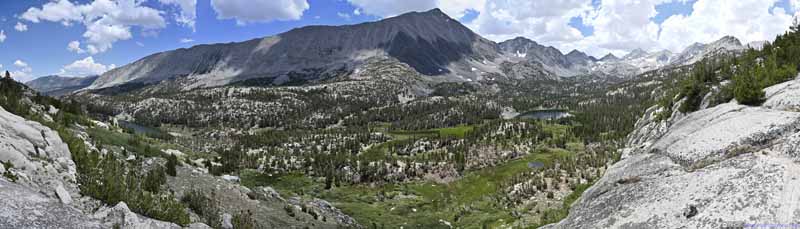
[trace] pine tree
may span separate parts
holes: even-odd
[[[756,66],[748,70],[744,70],[737,73],[733,80],[734,86],[734,97],[740,104],[751,105],[759,105],[764,100],[765,94],[761,87],[759,85],[759,78],[756,76],[762,76],[764,71],[761,67]]]
[[[176,167],[178,163],[177,155],[176,157],[174,154],[172,154],[168,156],[166,166],[166,173],[171,176],[173,176],[173,177],[177,175]]]
[[[7,79],[11,79],[11,76],[9,72],[7,71],[5,71],[5,78]]]

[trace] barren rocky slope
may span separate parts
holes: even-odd
[[[666,121],[655,121],[656,109],[651,109],[637,124],[637,130],[630,135],[622,160],[611,167],[604,176],[573,205],[568,217],[559,223],[547,227],[552,228],[716,228],[732,225],[736,226],[779,223],[796,225],[800,220],[800,167],[797,162],[800,157],[800,114],[797,109],[800,102],[797,98],[799,79],[766,88],[767,100],[761,108],[738,105],[735,101],[685,115],[674,115]]]
[[[34,80],[24,83],[27,85],[37,91],[45,95],[54,96],[62,96],[84,88],[92,84],[99,76],[98,75],[82,77],[66,77],[55,75],[38,78]]]

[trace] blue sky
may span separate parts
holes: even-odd
[[[751,23],[723,29],[714,28],[712,24],[694,31],[685,29],[685,24],[703,22],[716,16],[694,14],[694,7],[707,14],[714,14],[709,10],[702,11],[703,7],[719,0],[681,1],[661,0],[613,1],[591,0],[541,1],[481,0],[403,0],[292,0],[284,1],[262,0],[109,0],[28,0],[24,1],[0,0],[0,28],[5,36],[0,35],[0,62],[2,68],[13,72],[23,81],[39,76],[57,74],[76,76],[102,72],[116,66],[121,66],[153,53],[201,44],[240,41],[272,35],[306,25],[343,25],[377,20],[412,10],[425,10],[438,7],[485,37],[498,41],[518,36],[525,36],[547,45],[554,45],[565,53],[575,48],[597,56],[610,52],[620,55],[634,48],[678,50],[692,41],[705,42],[729,33],[745,40],[767,39],[778,33],[795,10],[789,0],[773,1],[754,0],[749,4],[731,4],[730,11],[764,9],[757,15],[749,15]],[[725,18],[710,23],[729,24],[742,18]],[[183,15],[189,15],[194,26],[188,26]],[[70,42],[80,43],[76,49],[68,50]],[[124,15],[137,9],[145,13]],[[757,23],[779,24],[770,28]],[[82,9],[94,5],[93,10]]]

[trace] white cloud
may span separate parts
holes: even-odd
[[[350,20],[351,19],[351,15],[347,13],[337,12],[337,16],[346,20]]]
[[[178,41],[181,43],[190,43],[194,42],[194,40],[189,38],[183,38]]]
[[[80,54],[87,52],[80,47],[80,42],[78,41],[70,41],[72,42],[68,43],[67,50],[73,52]]]
[[[90,56],[67,65],[63,66],[57,75],[70,76],[74,77],[79,76],[99,75],[116,67],[114,64],[109,65],[105,65],[98,63]]]
[[[20,22],[17,22],[17,23],[14,28],[15,28],[15,30],[22,32],[27,31],[28,29],[27,25]]]
[[[712,42],[726,35],[731,35],[740,39],[744,43],[765,40],[773,40],[777,34],[784,33],[791,23],[793,13],[786,13],[786,9],[776,7],[777,0],[740,0],[736,1],[714,0],[698,0],[692,4],[692,12],[687,15],[676,14],[669,17],[659,25],[652,20],[658,13],[655,7],[661,4],[679,1],[685,3],[680,0],[604,0],[597,9],[592,10],[583,17],[586,24],[593,27],[594,33],[572,44],[566,44],[559,47],[563,50],[570,48],[577,48],[597,56],[610,52],[620,55],[624,54],[635,48],[640,48],[651,51],[666,49],[675,52],[681,52],[686,47],[696,42],[707,43]]]
[[[487,1],[477,17],[467,25],[475,30],[490,39],[500,41],[519,36],[523,36],[545,44],[558,46],[562,44],[573,43],[583,39],[582,33],[568,24],[571,18],[583,15],[591,8],[591,0],[541,1],[511,0],[499,0],[497,1]]]
[[[659,33],[659,25],[650,20],[658,14],[655,7],[660,4],[673,1],[674,0],[603,0],[597,9],[593,9],[582,17],[585,24],[594,28],[593,34],[573,44],[563,45],[583,50],[591,54],[598,56],[611,52],[617,55],[624,55],[629,51],[637,48],[641,48],[646,50],[661,49],[657,44]]]
[[[98,21],[87,25],[87,31],[83,35],[87,40],[88,45],[87,48],[91,54],[94,54],[106,51],[111,48],[114,42],[121,40],[127,40],[133,37],[129,28],[123,25],[117,24],[109,24]]]
[[[176,5],[180,8],[181,12],[175,15],[176,21],[180,24],[186,26],[190,28],[195,29],[195,23],[197,15],[196,10],[197,0],[159,0],[162,4],[169,5]]]
[[[5,41],[7,37],[4,32],[4,30],[0,30],[0,43],[1,43]]]
[[[23,61],[18,59],[14,63],[15,66],[21,68],[27,68],[29,67],[27,63]]]
[[[695,42],[711,42],[725,35],[731,35],[741,39],[743,43],[766,40],[772,41],[776,35],[781,34],[786,31],[791,24],[794,13],[786,13],[787,9],[775,7],[776,0],[740,1],[700,0],[693,4],[694,11],[688,16],[676,15],[670,17],[662,23],[659,44],[663,47],[673,50],[677,50]]]
[[[471,0],[465,1],[445,0],[431,1],[347,0],[363,13],[385,17],[399,14],[411,10],[420,11],[438,7],[454,18],[461,18],[467,10],[473,10],[479,13],[475,19],[468,22],[467,26],[483,36],[498,42],[518,36],[528,37],[542,44],[555,46],[565,53],[575,48],[599,57],[609,52],[622,55],[637,47],[652,51],[666,49],[676,53],[695,42],[711,42],[725,35],[732,35],[741,39],[743,43],[761,40],[770,40],[787,29],[795,12],[800,8],[800,0],[790,0],[791,9],[784,9],[775,4],[780,0],[741,0],[737,1],[715,0],[700,0],[693,2],[682,0],[602,0],[593,6],[591,0],[537,1],[521,0]],[[672,2],[680,2],[684,4],[692,4],[693,12],[688,15],[673,15],[660,24],[653,20],[658,13],[655,6]],[[578,29],[570,25],[570,20],[577,17],[581,19],[586,26],[591,28],[593,32],[584,36]]]
[[[13,71],[10,73],[12,77],[16,80],[20,82],[26,82],[33,79],[34,78],[32,74],[32,68],[25,62],[21,60],[17,59],[13,64],[18,68],[17,70]]]
[[[69,25],[73,22],[81,21],[83,17],[80,9],[69,1],[67,0],[59,0],[46,3],[40,8],[29,8],[26,12],[22,14],[21,18],[36,23],[42,21],[61,22],[65,25]]]
[[[299,20],[303,14],[310,6],[306,0],[211,0],[211,5],[217,14],[217,19],[235,19],[238,25],[244,25],[248,23],[261,22],[268,22],[276,20],[281,20],[285,21],[292,20]]]
[[[142,5],[144,1],[138,0],[95,0],[90,3],[79,5],[74,4],[67,0],[59,0],[45,3],[41,8],[31,7],[19,17],[36,24],[43,21],[58,22],[68,26],[76,22],[81,23],[87,28],[83,35],[87,42],[86,50],[90,53],[95,54],[109,50],[116,41],[132,39],[131,27],[140,27],[144,33],[150,33],[166,27],[166,23],[161,11]]]

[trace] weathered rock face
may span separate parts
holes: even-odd
[[[750,107],[729,103],[696,112],[659,123],[654,122],[651,109],[638,125],[639,129],[631,134],[627,152],[621,161],[611,167],[606,174],[573,205],[568,217],[559,223],[547,226],[554,228],[718,228],[729,225],[776,223],[800,223],[800,155],[800,113],[796,112],[796,96],[800,91],[796,86],[800,80],[796,80],[767,88],[768,99],[762,107]]]
[[[102,228],[98,222],[83,214],[78,210],[63,204],[57,199],[50,198],[28,187],[18,184],[10,182],[0,177],[0,227],[5,228]]]
[[[55,197],[56,187],[61,187],[62,195],[70,193],[77,194],[77,185],[75,187],[76,169],[67,146],[60,138],[56,132],[36,122],[30,121],[10,113],[0,107],[0,161],[11,163],[13,167],[12,172],[19,178],[17,182],[43,193],[48,193],[50,197]]]
[[[11,181],[15,179],[0,176],[0,228],[112,228],[116,226],[123,228],[182,228],[177,225],[144,217],[130,211],[125,203],[118,203],[114,208],[104,207],[93,213],[89,212],[83,202],[94,202],[89,198],[80,196],[76,181],[76,169],[67,145],[63,142],[56,132],[42,125],[7,112],[0,106],[0,161],[12,164],[13,168],[0,165],[0,173],[7,170],[16,177],[16,182]],[[202,224],[192,224],[188,228],[204,228]]]
[[[95,213],[93,217],[101,221],[104,228],[108,228],[118,226],[121,228],[129,229],[150,228],[177,229],[181,228],[181,227],[173,223],[155,220],[140,216],[129,209],[126,203],[122,202],[113,207],[106,207],[102,208]]]
[[[789,111],[796,111],[800,112],[800,80],[794,80],[767,88],[765,91],[766,97],[769,99],[761,106],[768,108]]]

